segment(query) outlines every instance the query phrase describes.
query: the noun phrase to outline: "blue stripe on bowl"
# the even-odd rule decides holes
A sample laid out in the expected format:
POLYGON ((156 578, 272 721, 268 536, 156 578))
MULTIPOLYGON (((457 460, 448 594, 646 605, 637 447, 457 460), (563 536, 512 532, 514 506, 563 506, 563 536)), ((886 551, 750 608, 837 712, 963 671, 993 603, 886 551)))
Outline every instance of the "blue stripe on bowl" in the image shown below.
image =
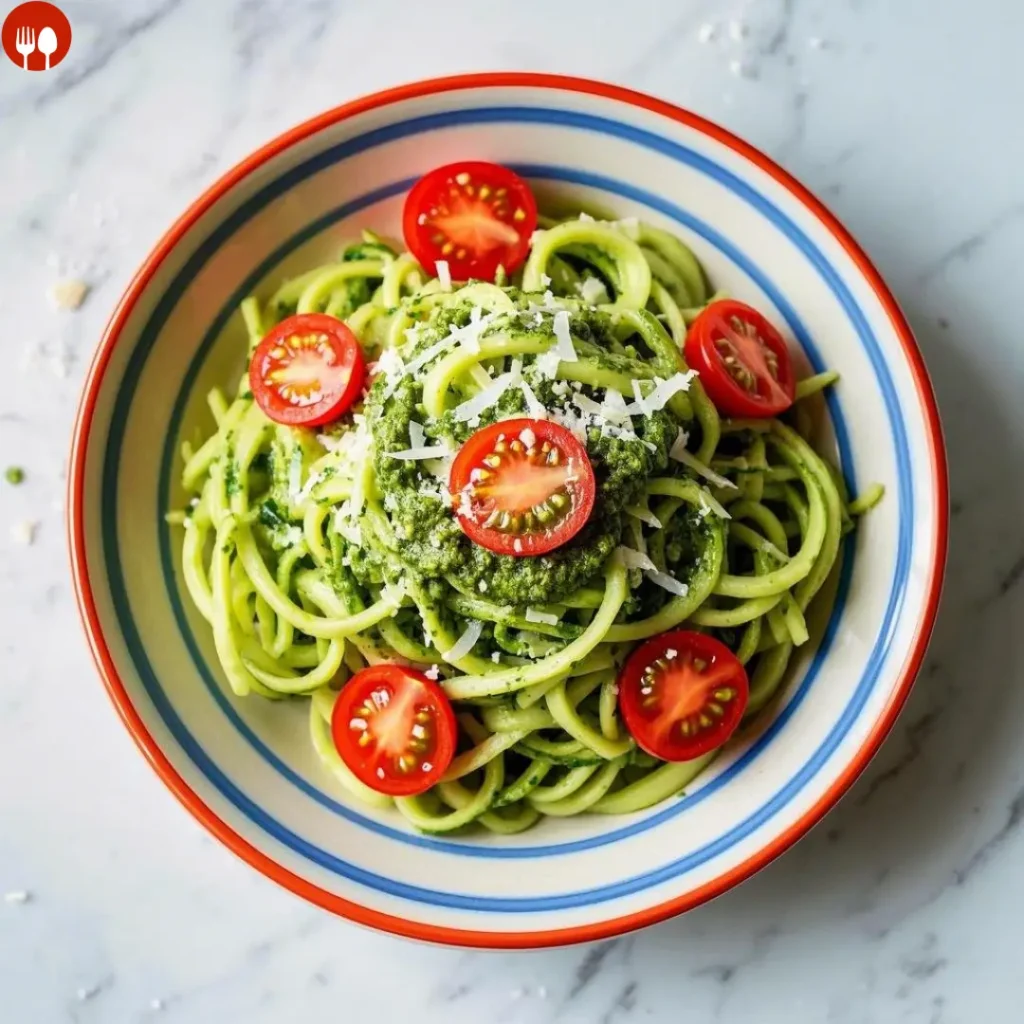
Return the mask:
MULTIPOLYGON (((434 115, 390 126, 332 147, 266 185, 220 224, 192 255, 161 298, 130 359, 115 405, 111 438, 103 473, 103 500, 115 513, 104 517, 104 542, 115 605, 139 676, 174 736, 213 785, 260 827, 312 861, 353 880, 391 894, 433 904, 477 910, 532 911, 584 905, 633 893, 694 867, 719 854, 775 814, 810 780, 843 738, 871 692, 886 654, 907 581, 913 514, 906 433, 885 360, 865 318, 835 269, 786 215, 730 171, 679 144, 617 122, 566 111, 524 108, 499 108, 434 115), (857 691, 835 727, 801 771, 756 813, 717 841, 659 870, 599 889, 548 897, 493 899, 425 890, 376 876, 315 848, 264 813, 220 772, 179 720, 147 661, 127 600, 116 537, 116 482, 122 434, 135 384, 156 337, 184 289, 209 257, 247 220, 271 200, 308 175, 351 155, 395 138, 453 124, 497 122, 518 121, 568 125, 618 136, 667 154, 706 173, 743 197, 790 237, 822 275, 851 318, 878 378, 896 441, 901 516, 896 575, 883 626, 857 691)), ((176 588, 168 586, 191 653, 217 701, 259 751, 307 793, 351 819, 401 841, 466 855, 511 857, 552 855, 606 843, 650 828, 701 799, 739 772, 774 736, 805 694, 835 634, 852 567, 845 559, 836 605, 822 644, 798 693, 765 735, 720 777, 693 795, 638 823, 586 841, 541 847, 491 848, 409 835, 359 815, 311 787, 280 762, 242 722, 214 682, 186 625, 176 588)), ((720 235, 685 211, 632 186, 571 169, 529 166, 520 169, 528 175, 592 185, 648 204, 705 236, 752 276, 779 307, 816 370, 822 368, 820 356, 794 311, 763 273, 720 235)), ((205 354, 244 294, 287 253, 333 222, 407 189, 409 182, 397 182, 319 218, 264 261, 218 316, 191 365, 174 410, 178 419, 205 354)), ((847 433, 838 401, 833 394, 829 404, 844 464, 852 472, 847 433)), ((172 460, 171 429, 160 475, 160 509, 166 508, 172 460)), ((171 566, 167 531, 160 525, 160 540, 166 574, 171 566)))

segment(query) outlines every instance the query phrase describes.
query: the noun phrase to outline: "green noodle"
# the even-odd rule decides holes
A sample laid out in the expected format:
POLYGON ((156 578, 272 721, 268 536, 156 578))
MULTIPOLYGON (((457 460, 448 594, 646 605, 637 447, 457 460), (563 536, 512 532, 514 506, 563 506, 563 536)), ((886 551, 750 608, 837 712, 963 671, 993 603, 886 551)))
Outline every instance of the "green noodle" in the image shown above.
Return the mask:
MULTIPOLYGON (((794 649, 810 640, 804 613, 836 564, 843 533, 883 496, 877 485, 851 503, 835 470, 807 443, 808 415, 799 405, 790 421, 721 420, 697 379, 690 378, 647 423, 643 403, 661 383, 688 370, 681 352, 688 324, 713 298, 703 270, 684 242, 648 224, 583 218, 542 224, 517 285, 473 283, 451 292, 369 232, 334 262, 286 281, 265 301, 249 296, 240 307, 249 353, 279 320, 295 312, 323 312, 347 321, 371 361, 397 355, 400 368, 380 373, 365 406, 321 434, 272 424, 253 401, 245 378, 233 400, 216 388, 207 397, 215 429, 198 448, 183 446, 182 484, 192 503, 167 519, 183 526, 182 578, 199 612, 211 625, 218 658, 235 695, 310 700, 310 741, 324 766, 350 797, 378 808, 395 806, 414 828, 433 833, 458 831, 474 823, 501 835, 518 833, 547 816, 634 813, 682 792, 717 754, 666 764, 638 751, 618 710, 617 671, 634 643, 682 624, 715 634, 735 651, 751 678, 748 718, 778 694, 794 649), (603 514, 608 540, 592 539, 593 563, 517 603, 504 599, 500 560, 491 575, 412 564, 391 484, 382 478, 374 431, 393 407, 430 430, 428 445, 443 446, 444 430, 465 429, 452 411, 510 373, 514 379, 498 410, 481 409, 483 416, 530 414, 529 390, 600 404, 612 392, 639 403, 623 433, 582 420, 588 452, 610 435, 628 455, 649 459, 638 485, 603 514), (459 714, 460 749, 440 783, 422 795, 390 800, 358 781, 336 752, 328 725, 338 693, 351 674, 379 660, 417 665, 438 677, 459 714), (658 572, 681 583, 671 593, 627 563, 620 546, 649 557, 658 572), (577 358, 552 357, 558 315, 567 315, 577 358), (679 429, 710 480, 667 455, 679 429), (472 345, 449 341, 479 322, 472 345)), ((452 513, 425 484, 410 506, 445 530, 452 513)), ((798 383, 798 402, 836 383, 831 371, 798 383)))

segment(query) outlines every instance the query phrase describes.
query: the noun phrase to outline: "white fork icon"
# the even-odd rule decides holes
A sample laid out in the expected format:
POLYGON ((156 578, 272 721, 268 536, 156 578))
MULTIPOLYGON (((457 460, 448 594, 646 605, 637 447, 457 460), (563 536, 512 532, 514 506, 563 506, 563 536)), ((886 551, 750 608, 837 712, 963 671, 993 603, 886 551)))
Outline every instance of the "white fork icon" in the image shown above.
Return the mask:
POLYGON ((18 27, 16 34, 15 49, 23 58, 23 70, 28 71, 28 56, 36 50, 36 38, 35 31, 28 27, 18 27))

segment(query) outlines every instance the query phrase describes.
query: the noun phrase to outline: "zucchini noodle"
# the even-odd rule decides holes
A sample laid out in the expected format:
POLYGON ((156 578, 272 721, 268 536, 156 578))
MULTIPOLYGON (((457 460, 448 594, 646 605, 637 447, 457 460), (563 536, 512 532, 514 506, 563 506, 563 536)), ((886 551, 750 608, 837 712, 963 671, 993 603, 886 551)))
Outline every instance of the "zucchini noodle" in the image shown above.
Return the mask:
POLYGON ((369 231, 331 263, 284 282, 270 297, 248 297, 240 308, 247 353, 292 313, 325 313, 348 323, 371 363, 372 383, 352 413, 317 431, 272 424, 253 400, 246 375, 234 396, 215 388, 207 398, 214 429, 199 447, 184 446, 181 481, 190 503, 167 517, 171 528, 183 527, 182 579, 199 613, 209 623, 225 678, 236 696, 309 702, 309 738, 327 774, 353 800, 398 811, 412 827, 430 833, 460 832, 474 826, 508 836, 551 816, 634 813, 681 793, 718 754, 666 764, 637 749, 618 709, 617 671, 636 642, 681 625, 713 634, 736 652, 751 681, 748 719, 780 692, 793 651, 810 640, 805 613, 837 562, 843 537, 883 495, 879 486, 850 501, 838 473, 807 441, 809 415, 801 400, 835 384, 838 375, 824 372, 797 384, 795 409, 781 420, 722 420, 681 354, 689 324, 714 297, 695 254, 677 237, 637 221, 599 221, 584 215, 564 222, 543 218, 524 267, 510 279, 450 289, 369 231), (532 559, 497 555, 470 542, 459 527, 447 486, 452 456, 479 427, 521 416, 548 418, 573 431, 586 447, 597 481, 594 509, 584 528, 564 546, 532 559), (375 792, 356 778, 334 749, 329 722, 337 696, 353 673, 380 661, 412 665, 439 679, 458 715, 459 749, 439 784, 421 795, 392 799, 375 792))

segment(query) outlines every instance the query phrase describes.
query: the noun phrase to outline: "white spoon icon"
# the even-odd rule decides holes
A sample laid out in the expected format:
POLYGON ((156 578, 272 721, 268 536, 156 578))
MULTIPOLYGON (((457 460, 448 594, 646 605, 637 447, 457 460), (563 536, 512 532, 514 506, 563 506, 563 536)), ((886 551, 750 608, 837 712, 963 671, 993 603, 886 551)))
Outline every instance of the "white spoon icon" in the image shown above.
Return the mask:
POLYGON ((45 69, 50 70, 50 57, 58 48, 58 40, 55 31, 47 25, 39 33, 37 44, 38 49, 45 57, 45 69))

